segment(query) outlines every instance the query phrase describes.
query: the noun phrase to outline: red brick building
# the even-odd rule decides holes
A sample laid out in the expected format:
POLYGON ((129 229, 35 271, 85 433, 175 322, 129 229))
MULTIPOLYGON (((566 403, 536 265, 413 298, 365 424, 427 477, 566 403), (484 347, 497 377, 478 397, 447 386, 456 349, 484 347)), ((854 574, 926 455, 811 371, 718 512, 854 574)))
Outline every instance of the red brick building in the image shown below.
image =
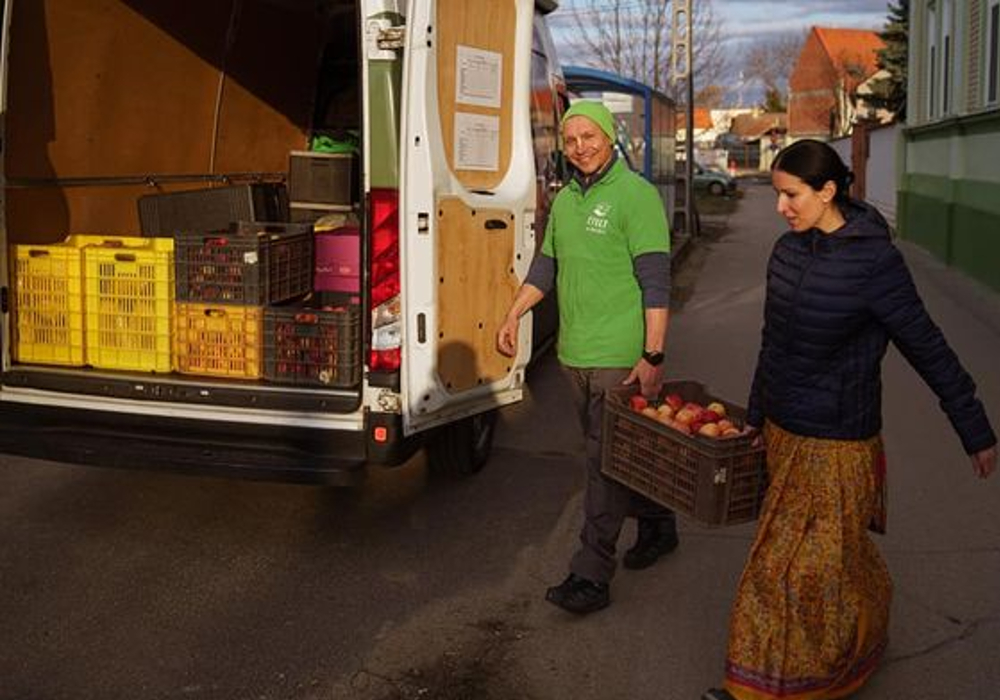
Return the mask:
POLYGON ((812 27, 789 79, 788 133, 791 138, 817 138, 825 140, 850 134, 854 119, 857 87, 878 70, 876 63, 877 51, 885 45, 876 33, 868 30, 812 27))

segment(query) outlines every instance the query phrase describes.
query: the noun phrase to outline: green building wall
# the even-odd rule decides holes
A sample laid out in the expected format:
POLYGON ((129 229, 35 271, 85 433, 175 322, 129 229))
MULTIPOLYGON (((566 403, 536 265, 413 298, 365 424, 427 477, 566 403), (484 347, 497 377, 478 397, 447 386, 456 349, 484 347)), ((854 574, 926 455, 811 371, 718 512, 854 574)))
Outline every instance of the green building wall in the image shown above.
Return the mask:
POLYGON ((968 117, 954 118, 933 124, 906 129, 903 134, 904 158, 897 205, 897 227, 901 237, 921 245, 942 261, 960 270, 1000 292, 1000 110, 968 117))

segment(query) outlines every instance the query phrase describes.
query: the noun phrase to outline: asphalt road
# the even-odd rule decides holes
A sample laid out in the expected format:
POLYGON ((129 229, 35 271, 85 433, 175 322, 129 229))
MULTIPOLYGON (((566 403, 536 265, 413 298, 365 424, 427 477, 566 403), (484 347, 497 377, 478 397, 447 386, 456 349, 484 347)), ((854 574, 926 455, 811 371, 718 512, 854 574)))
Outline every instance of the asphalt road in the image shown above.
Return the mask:
POLYGON ((547 537, 577 484, 573 456, 555 446, 540 455, 501 446, 486 472, 464 482, 430 482, 420 457, 398 470, 375 473, 364 486, 354 491, 77 467, 0 456, 0 699, 104 698, 278 698, 331 697, 329 687, 365 668, 367 655, 382 636, 425 607, 469 589, 505 579, 528 543, 547 537))
MULTIPOLYGON (((614 580, 610 609, 580 620, 542 601, 543 588, 562 579, 580 525, 582 445, 562 374, 550 355, 529 374, 526 401, 503 410, 494 457, 483 474, 456 483, 429 479, 421 457, 397 470, 375 472, 364 486, 347 490, 84 468, 0 456, 0 700, 126 699, 261 700, 692 700, 721 676, 729 605, 754 526, 710 529, 682 520, 682 547, 646 572, 624 572, 614 580)), ((880 542, 896 581, 889 658, 859 700, 995 699, 1000 681, 1000 481, 977 482, 933 398, 897 354, 886 365, 886 432, 890 469, 890 531, 880 542)), ((678 274, 667 363, 671 377, 703 380, 722 396, 742 402, 757 349, 764 260, 779 227, 769 188, 753 185, 731 215, 708 217, 711 225, 678 274)), ((996 423, 1000 414, 1000 299, 911 248, 905 249, 929 307, 974 375, 996 423)))

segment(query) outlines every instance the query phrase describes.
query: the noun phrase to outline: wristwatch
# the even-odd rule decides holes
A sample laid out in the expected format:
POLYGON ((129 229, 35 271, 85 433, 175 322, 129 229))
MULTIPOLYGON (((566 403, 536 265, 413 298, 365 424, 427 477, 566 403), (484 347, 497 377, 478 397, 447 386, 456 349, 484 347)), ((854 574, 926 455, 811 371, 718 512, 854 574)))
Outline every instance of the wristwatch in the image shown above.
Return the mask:
POLYGON ((655 367, 661 365, 664 359, 664 353, 659 351, 648 351, 644 350, 642 353, 642 357, 646 362, 655 367))

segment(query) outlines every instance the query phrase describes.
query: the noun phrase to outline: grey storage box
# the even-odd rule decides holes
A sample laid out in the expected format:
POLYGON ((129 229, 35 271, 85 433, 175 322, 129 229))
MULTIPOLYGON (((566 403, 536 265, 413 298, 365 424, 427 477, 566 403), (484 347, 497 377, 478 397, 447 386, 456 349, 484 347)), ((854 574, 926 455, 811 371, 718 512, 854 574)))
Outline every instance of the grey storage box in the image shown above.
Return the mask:
POLYGON ((156 237, 169 237, 180 231, 201 231, 226 230, 232 222, 246 221, 289 222, 289 210, 287 189, 280 183, 250 183, 237 185, 147 195, 139 198, 138 204, 141 233, 145 236, 156 237))
POLYGON ((332 209, 350 208, 358 199, 357 175, 357 155, 349 153, 327 153, 307 151, 292 151, 289 158, 288 193, 293 207, 303 209, 332 209))

